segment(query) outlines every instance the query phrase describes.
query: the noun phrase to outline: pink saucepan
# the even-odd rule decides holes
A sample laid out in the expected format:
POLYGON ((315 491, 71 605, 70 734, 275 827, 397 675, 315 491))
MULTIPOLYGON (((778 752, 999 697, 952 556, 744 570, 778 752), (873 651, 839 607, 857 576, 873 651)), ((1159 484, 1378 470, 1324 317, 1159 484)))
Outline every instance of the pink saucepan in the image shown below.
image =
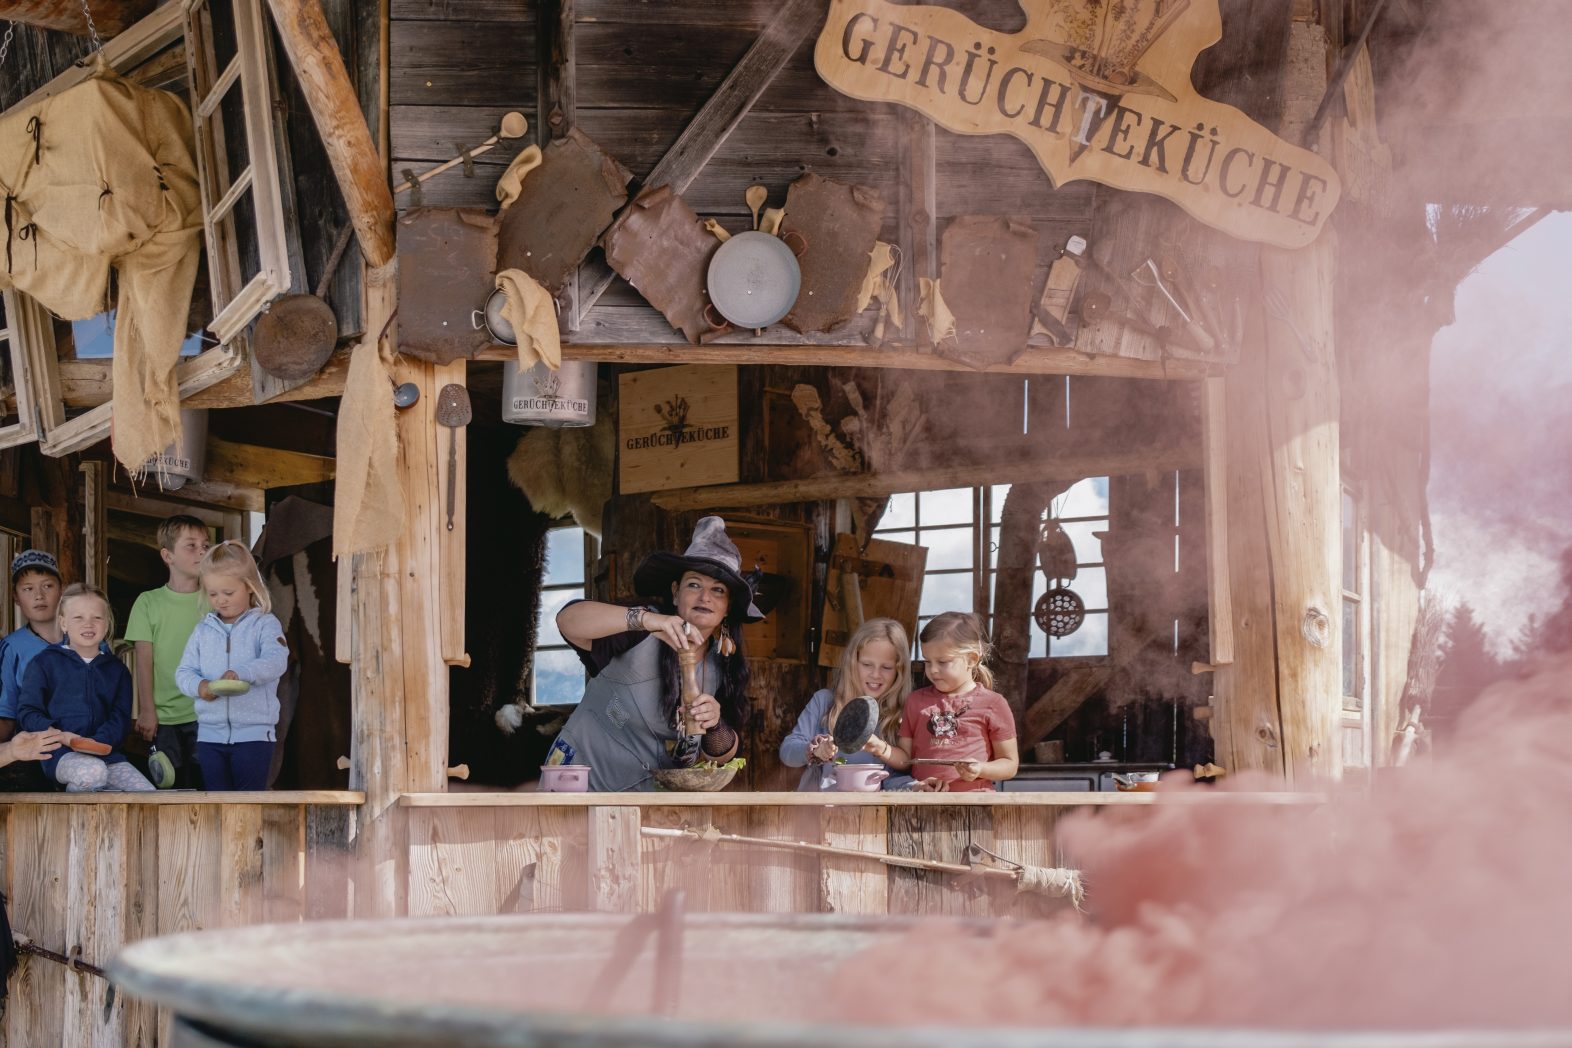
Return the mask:
POLYGON ((588 792, 588 775, 591 767, 584 765, 575 765, 564 764, 542 766, 539 787, 540 792, 588 792))
POLYGON ((889 777, 889 772, 881 765, 864 763, 848 763, 835 766, 834 772, 837 792, 877 792, 880 788, 880 784, 889 777))

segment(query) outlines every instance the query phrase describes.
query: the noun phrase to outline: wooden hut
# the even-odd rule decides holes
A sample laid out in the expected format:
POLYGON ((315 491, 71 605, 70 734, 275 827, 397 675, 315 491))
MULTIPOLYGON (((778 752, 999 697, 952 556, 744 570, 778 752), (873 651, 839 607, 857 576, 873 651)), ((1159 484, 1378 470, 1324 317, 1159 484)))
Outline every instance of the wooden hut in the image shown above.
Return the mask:
MULTIPOLYGON (((697 909, 1034 914, 1054 906, 935 871, 890 867, 839 854, 736 849, 640 832, 687 828, 960 864, 974 844, 1010 863, 1059 866, 1053 822, 1071 808, 1141 809, 1151 794, 1104 792, 1109 770, 1213 765, 1298 787, 1371 773, 1390 761, 1428 558, 1426 367, 1438 296, 1529 218, 1475 221, 1465 242, 1439 244, 1425 205, 1545 203, 1539 186, 1490 200, 1415 181, 1390 146, 1383 101, 1416 81, 1414 40, 1457 13, 1443 0, 1187 0, 1126 4, 1132 24, 1099 37, 1090 1, 949 0, 933 9, 862 0, 740 2, 321 0, 0 0, 15 31, 0 71, 0 120, 86 79, 92 50, 128 79, 187 99, 203 191, 204 264, 177 378, 182 409, 207 409, 204 473, 177 489, 129 476, 111 452, 113 350, 89 350, 93 320, 68 324, 21 291, 5 292, 6 425, 0 429, 0 550, 52 549, 68 577, 105 585, 117 607, 162 581, 150 534, 161 516, 193 512, 219 535, 255 541, 287 615, 298 697, 273 793, 0 797, 0 870, 14 928, 38 948, 101 965, 122 943, 158 933, 271 920, 650 907, 680 883, 697 909), (747 557, 792 581, 769 623, 749 630, 754 689, 745 775, 724 795, 563 795, 525 791, 561 718, 550 614, 568 596, 623 598, 644 555, 681 546, 701 514, 725 514, 747 557), (920 620, 957 605, 989 620, 1026 763, 1016 788, 980 796, 797 794, 775 751, 861 615, 920 620), (596 427, 525 430, 504 421, 504 387, 519 355, 480 326, 497 265, 497 179, 536 145, 548 160, 532 177, 574 251, 551 288, 564 363, 595 363, 596 427), (820 307, 756 330, 617 274, 596 242, 634 194, 667 188, 725 238, 759 222, 756 184, 820 307), (331 303, 337 343, 319 367, 266 367, 257 320, 281 296, 318 293, 331 303), (1057 635, 1037 609, 1048 590, 1071 592, 1075 630, 1057 635), (452 425, 448 386, 467 388, 474 421, 452 425), (1401 263, 1412 277, 1396 290, 1376 278, 1401 263), (525 115, 528 133, 504 138, 506 113, 525 115)), ((7 1044, 168 1043, 167 1020, 75 967, 28 954, 10 986, 7 1044)), ((689 239, 670 255, 697 287, 708 255, 689 239)))

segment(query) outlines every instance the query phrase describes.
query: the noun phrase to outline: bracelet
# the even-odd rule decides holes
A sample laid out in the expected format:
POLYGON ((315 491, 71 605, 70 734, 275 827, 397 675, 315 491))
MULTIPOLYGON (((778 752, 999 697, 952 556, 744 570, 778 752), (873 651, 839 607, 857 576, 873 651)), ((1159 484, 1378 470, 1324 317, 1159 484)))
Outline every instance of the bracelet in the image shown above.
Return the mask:
POLYGON ((625 623, 627 631, 631 632, 643 630, 642 617, 649 608, 635 605, 627 609, 625 615, 625 623))

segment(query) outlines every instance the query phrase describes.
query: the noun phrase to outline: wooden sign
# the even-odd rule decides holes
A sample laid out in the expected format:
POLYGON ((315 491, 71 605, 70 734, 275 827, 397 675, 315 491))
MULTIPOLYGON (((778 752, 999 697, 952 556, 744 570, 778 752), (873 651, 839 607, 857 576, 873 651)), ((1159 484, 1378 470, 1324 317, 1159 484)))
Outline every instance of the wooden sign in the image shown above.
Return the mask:
POLYGON ((866 550, 860 553, 854 536, 842 532, 836 536, 827 579, 818 665, 822 667, 837 667, 850 637, 865 620, 880 617, 896 619, 914 639, 928 548, 880 539, 870 539, 866 550))
POLYGON ((1027 26, 1015 34, 991 31, 951 8, 872 0, 833 0, 815 49, 816 69, 832 88, 859 99, 900 103, 924 114, 958 134, 1011 134, 1029 145, 1056 186, 1082 179, 1167 197, 1202 222, 1242 239, 1298 248, 1313 241, 1341 196, 1339 180, 1331 165, 1312 152, 1287 143, 1231 106, 1204 98, 1195 91, 1189 74, 1198 54, 1222 37, 1218 0, 1021 0, 1027 26))
POLYGON ((619 492, 623 494, 734 482, 739 479, 737 366, 684 365, 622 374, 620 378, 618 412, 619 492))

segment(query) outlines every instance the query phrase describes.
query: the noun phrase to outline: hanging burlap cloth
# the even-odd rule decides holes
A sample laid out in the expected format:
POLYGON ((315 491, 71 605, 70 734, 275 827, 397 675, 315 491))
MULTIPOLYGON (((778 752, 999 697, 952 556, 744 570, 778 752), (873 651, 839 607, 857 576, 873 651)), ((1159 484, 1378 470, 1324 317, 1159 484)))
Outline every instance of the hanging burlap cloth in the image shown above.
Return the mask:
POLYGON ((113 450, 119 462, 134 471, 180 436, 176 369, 200 257, 201 205, 191 139, 193 122, 183 102, 172 93, 135 86, 107 69, 102 61, 92 77, 44 101, 0 115, 0 194, 3 198, 3 254, 0 285, 24 292, 65 320, 85 319, 108 309, 109 270, 115 269, 118 291, 113 364, 113 450))

